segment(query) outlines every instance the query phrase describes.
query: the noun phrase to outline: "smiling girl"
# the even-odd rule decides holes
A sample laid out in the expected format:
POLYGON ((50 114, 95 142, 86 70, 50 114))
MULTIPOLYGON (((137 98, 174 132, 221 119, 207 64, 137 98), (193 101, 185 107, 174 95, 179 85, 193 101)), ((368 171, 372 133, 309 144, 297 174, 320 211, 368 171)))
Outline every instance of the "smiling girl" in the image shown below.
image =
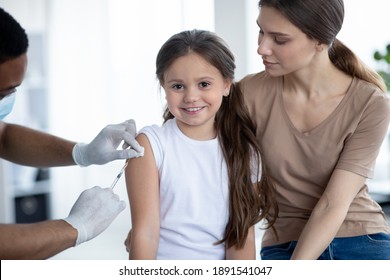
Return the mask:
POLYGON ((193 30, 179 33, 173 36, 163 45, 158 54, 156 62, 156 75, 166 95, 167 107, 164 116, 165 124, 146 127, 141 130, 137 139, 145 149, 144 157, 130 161, 126 171, 126 180, 131 209, 132 226, 130 246, 130 259, 255 259, 255 248, 254 225, 267 216, 268 226, 272 226, 273 218, 268 213, 274 205, 272 197, 272 188, 265 174, 265 166, 261 164, 261 154, 255 138, 255 127, 250 119, 241 94, 233 84, 235 64, 233 55, 223 41, 213 33, 206 31, 193 30))

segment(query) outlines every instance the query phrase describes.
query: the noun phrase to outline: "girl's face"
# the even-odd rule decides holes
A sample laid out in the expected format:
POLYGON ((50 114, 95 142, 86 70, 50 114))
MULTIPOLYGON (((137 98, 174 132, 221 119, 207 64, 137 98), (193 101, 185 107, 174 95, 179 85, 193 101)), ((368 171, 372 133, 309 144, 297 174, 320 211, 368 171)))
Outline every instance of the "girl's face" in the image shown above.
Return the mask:
POLYGON ((258 54, 262 57, 265 70, 272 76, 279 76, 306 69, 315 61, 318 45, 315 40, 310 39, 310 38, 294 25, 283 15, 277 10, 271 7, 261 7, 257 23, 260 29, 258 40, 258 54))
POLYGON ((223 96, 227 96, 229 92, 231 81, 226 81, 221 74, 219 70, 209 63, 198 54, 192 52, 184 56, 180 57, 174 61, 164 74, 164 84, 162 85, 166 94, 166 98, 169 110, 176 117, 177 123, 182 132, 189 137, 198 140, 208 140, 216 137, 216 133, 214 127, 214 122, 215 116, 221 105, 223 96))

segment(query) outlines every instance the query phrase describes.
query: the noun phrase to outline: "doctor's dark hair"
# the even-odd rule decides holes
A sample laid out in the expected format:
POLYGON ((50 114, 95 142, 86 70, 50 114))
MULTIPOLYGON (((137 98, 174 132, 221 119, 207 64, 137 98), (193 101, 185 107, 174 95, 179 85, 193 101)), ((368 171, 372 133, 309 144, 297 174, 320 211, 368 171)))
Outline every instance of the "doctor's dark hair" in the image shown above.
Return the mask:
POLYGON ((280 12, 293 24, 310 38, 317 41, 322 44, 329 45, 329 57, 333 64, 338 68, 349 75, 356 77, 376 85, 383 91, 386 92, 386 86, 382 78, 373 70, 368 67, 346 46, 339 40, 336 37, 342 26, 344 18, 344 4, 343 0, 317 0, 313 1, 307 0, 260 0, 258 4, 260 8, 263 7, 272 7, 280 12))
POLYGON ((21 26, 10 14, 0 7, 0 64, 12 59, 16 58, 26 53, 29 45, 28 41, 28 37, 25 31, 21 26))
MULTIPOLYGON (((275 220, 269 213, 271 209, 277 212, 277 207, 273 192, 273 186, 268 178, 265 165, 261 160, 262 153, 255 136, 256 128, 250 117, 244 102, 242 94, 237 85, 233 83, 228 96, 224 97, 220 108, 216 115, 215 126, 228 170, 229 194, 229 217, 224 236, 218 243, 225 242, 227 247, 236 246, 240 249, 244 246, 249 229, 263 218, 267 220, 267 227, 272 227, 275 220), (262 168, 256 172, 261 177, 259 182, 253 183, 253 169, 254 165, 262 168)), ((234 75, 235 65, 234 56, 224 41, 214 33, 201 30, 190 30, 173 35, 161 48, 156 58, 156 74, 160 84, 164 86, 164 75, 175 60, 190 53, 196 53, 216 68, 227 81, 234 81, 234 75)), ((175 117, 166 108, 164 115, 164 122, 175 117)))

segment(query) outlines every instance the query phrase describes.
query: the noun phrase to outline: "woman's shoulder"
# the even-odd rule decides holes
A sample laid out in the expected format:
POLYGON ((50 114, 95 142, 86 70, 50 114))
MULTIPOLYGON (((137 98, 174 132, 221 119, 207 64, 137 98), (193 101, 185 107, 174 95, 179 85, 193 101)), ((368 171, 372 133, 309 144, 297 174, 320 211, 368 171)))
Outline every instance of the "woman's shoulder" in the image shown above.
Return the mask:
POLYGON ((362 100, 360 101, 368 106, 380 106, 390 110, 390 103, 388 94, 382 91, 380 88, 373 84, 364 80, 358 78, 354 78, 353 85, 353 96, 357 99, 362 100))
POLYGON ((382 98, 387 98, 387 97, 386 93, 381 90, 378 86, 372 83, 361 79, 356 77, 354 77, 352 82, 352 86, 354 90, 360 92, 358 93, 363 94, 370 95, 379 96, 382 98))
POLYGON ((275 90, 275 88, 279 87, 282 83, 283 77, 273 77, 269 75, 266 71, 262 71, 262 72, 247 75, 240 81, 239 82, 240 88, 244 94, 248 94, 256 92, 261 92, 265 90, 267 92, 275 90))
POLYGON ((243 79, 238 83, 246 85, 248 84, 266 82, 264 81, 270 80, 271 76, 264 71, 261 71, 261 72, 249 74, 244 77, 243 79))
POLYGON ((352 112, 351 116, 360 112, 361 118, 369 122, 377 123, 386 120, 386 124, 390 118, 390 102, 388 94, 383 92, 380 88, 373 84, 355 77, 351 85, 348 95, 349 95, 348 102, 350 110, 347 112, 352 112))

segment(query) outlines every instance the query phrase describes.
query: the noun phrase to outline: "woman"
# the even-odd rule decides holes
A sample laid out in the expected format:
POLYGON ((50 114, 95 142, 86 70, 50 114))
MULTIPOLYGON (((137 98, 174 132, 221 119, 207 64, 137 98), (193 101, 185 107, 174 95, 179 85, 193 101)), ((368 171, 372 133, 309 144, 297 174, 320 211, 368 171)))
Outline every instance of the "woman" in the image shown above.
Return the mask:
POLYGON ((378 204, 369 196, 365 178, 372 177, 376 158, 388 127, 390 112, 389 102, 384 92, 386 88, 379 76, 360 62, 353 53, 336 38, 343 22, 344 8, 342 0, 291 1, 275 0, 259 0, 260 13, 257 22, 259 26, 258 52, 265 66, 266 71, 245 77, 240 83, 251 116, 257 123, 257 138, 264 152, 264 160, 276 189, 276 196, 279 208, 279 215, 275 224, 276 234, 267 229, 263 237, 261 255, 262 259, 390 259, 390 230, 383 212, 378 204))

